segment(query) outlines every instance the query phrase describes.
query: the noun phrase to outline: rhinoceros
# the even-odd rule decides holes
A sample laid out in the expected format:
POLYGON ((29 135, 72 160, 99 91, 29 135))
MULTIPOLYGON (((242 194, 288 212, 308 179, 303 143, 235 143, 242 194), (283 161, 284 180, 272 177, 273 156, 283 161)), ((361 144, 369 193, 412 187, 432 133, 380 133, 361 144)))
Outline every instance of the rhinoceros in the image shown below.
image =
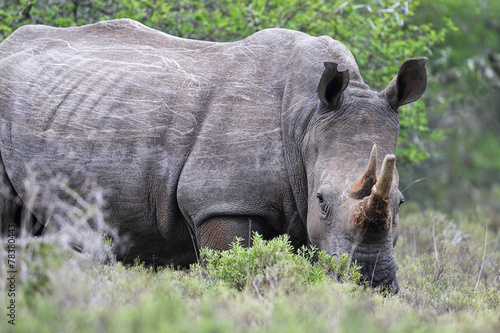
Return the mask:
MULTIPOLYGON (((67 187, 78 193, 86 191, 85 178, 92 178, 103 190, 107 223, 127 239, 127 250, 116 254, 119 260, 129 262, 139 257, 148 264, 186 266, 196 261, 199 248, 208 247, 224 251, 237 236, 247 241, 252 232, 259 232, 265 240, 286 233, 294 246, 313 245, 335 257, 348 252, 361 268, 362 277, 373 286, 398 286, 393 248, 397 241, 399 207, 402 202, 394 156, 399 134, 398 107, 419 99, 426 89, 425 57, 405 60, 394 78, 381 93, 373 91, 363 81, 353 55, 342 43, 329 37, 314 37, 301 32, 276 28, 263 30, 237 42, 221 43, 182 39, 154 30, 132 20, 120 19, 80 27, 60 28, 32 25, 21 27, 0 45, 0 149, 4 180, 13 193, 25 203, 30 200, 32 214, 44 224, 49 223, 52 212, 40 197, 49 182, 47 175, 64 175, 67 187), (35 179, 35 195, 26 184, 26 179, 35 179)), ((2 217, 12 211, 12 201, 4 199, 0 206, 2 217)))

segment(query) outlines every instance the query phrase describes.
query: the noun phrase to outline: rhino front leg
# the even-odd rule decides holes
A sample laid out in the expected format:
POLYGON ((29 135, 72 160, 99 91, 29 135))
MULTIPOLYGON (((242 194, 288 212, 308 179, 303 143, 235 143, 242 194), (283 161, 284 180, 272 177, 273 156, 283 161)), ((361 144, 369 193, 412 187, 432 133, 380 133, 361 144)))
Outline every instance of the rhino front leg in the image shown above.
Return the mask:
POLYGON ((200 248, 207 247, 217 250, 228 250, 236 237, 241 238, 243 246, 251 246, 252 242, 251 238, 253 232, 258 232, 265 239, 270 239, 278 235, 278 233, 270 228, 265 222, 263 218, 255 216, 221 216, 211 218, 203 223, 199 229, 198 237, 198 241, 200 248))

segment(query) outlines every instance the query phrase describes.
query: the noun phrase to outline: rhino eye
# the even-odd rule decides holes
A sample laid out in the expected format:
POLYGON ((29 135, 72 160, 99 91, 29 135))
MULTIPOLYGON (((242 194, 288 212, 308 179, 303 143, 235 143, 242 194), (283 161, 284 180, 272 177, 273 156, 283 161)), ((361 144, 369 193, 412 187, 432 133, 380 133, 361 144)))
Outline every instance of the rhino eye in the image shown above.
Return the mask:
POLYGON ((329 211, 328 207, 324 199, 322 194, 319 193, 315 196, 317 196, 319 204, 319 206, 322 216, 325 217, 328 215, 328 211, 329 211))

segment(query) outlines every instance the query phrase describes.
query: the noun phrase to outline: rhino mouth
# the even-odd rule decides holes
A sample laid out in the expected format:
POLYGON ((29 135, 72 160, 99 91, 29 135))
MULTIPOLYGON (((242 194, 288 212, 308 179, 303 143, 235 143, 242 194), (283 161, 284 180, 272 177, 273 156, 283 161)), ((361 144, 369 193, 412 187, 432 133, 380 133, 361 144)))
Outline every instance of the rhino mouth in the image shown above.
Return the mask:
POLYGON ((374 254, 365 254, 362 247, 358 247, 352 256, 353 261, 357 265, 361 267, 360 272, 362 274, 361 281, 372 288, 387 288, 392 289, 396 294, 399 290, 399 285, 396 273, 399 267, 392 254, 392 247, 381 250, 374 254))
POLYGON ((353 249, 351 252, 351 256, 356 265, 361 267, 360 272, 362 274, 361 281, 367 285, 374 288, 382 287, 383 288, 392 288, 395 292, 399 291, 399 286, 396 274, 399 267, 393 257, 392 244, 388 238, 383 245, 373 246, 375 244, 353 244, 353 249), (374 252, 376 248, 380 249, 378 251, 374 252))
POLYGON ((358 265, 362 266, 361 270, 362 276, 361 280, 373 288, 384 287, 393 288, 395 292, 399 291, 399 287, 397 278, 396 274, 398 267, 394 260, 387 260, 387 261, 371 263, 370 264, 359 262, 358 261, 358 265))

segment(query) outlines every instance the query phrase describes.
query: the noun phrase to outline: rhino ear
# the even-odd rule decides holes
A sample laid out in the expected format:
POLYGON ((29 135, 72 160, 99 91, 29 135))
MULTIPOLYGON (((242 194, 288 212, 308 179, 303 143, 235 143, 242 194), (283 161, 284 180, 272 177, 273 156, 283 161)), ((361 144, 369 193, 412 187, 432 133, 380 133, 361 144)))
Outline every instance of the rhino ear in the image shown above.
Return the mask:
POLYGON ((341 99, 341 95, 348 85, 349 81, 349 74, 348 70, 340 72, 337 70, 338 66, 336 63, 328 62, 324 62, 325 69, 319 83, 317 91, 319 99, 323 102, 326 107, 331 110, 336 109, 341 99))
POLYGON ((390 104, 396 109, 400 106, 413 102, 419 99, 426 90, 427 82, 427 75, 425 67, 428 59, 425 58, 408 59, 402 64, 396 76, 382 92, 381 95, 386 97, 390 104))

